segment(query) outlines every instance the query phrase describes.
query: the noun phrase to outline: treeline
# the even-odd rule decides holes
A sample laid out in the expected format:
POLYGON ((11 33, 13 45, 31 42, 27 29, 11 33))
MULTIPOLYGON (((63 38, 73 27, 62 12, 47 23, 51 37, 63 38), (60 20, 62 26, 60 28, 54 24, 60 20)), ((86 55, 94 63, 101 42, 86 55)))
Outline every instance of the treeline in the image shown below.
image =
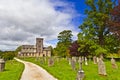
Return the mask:
POLYGON ((21 46, 20 46, 14 51, 1 51, 0 49, 0 58, 3 58, 5 60, 11 60, 15 57, 16 57, 18 53, 21 49, 21 46))
POLYGON ((95 36, 90 38, 90 34, 89 34, 85 36, 84 36, 82 32, 78 34, 78 40, 72 40, 72 37, 73 35, 71 30, 65 30, 61 32, 58 35, 58 42, 55 48, 52 48, 51 46, 52 54, 53 56, 66 57, 79 56, 83 56, 87 57, 92 56, 90 57, 95 56, 100 56, 102 53, 103 57, 110 57, 115 55, 115 57, 119 56, 120 54, 120 50, 119 45, 120 47, 120 42, 118 38, 114 37, 116 36, 114 35, 109 34, 109 36, 105 36, 105 44, 102 46, 101 46, 96 42, 98 42, 98 38, 95 39, 95 36), (91 39, 92 38, 94 39, 91 39))

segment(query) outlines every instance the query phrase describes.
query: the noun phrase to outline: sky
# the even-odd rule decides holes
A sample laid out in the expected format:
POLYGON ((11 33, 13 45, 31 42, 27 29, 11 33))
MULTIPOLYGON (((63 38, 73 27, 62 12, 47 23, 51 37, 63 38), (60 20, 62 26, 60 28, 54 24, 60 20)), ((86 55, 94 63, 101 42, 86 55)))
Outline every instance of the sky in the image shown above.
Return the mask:
POLYGON ((44 38, 44 46, 51 46, 55 47, 55 46, 57 42, 57 37, 60 32, 64 30, 71 30, 73 35, 73 39, 77 39, 77 35, 80 31, 78 27, 83 21, 83 20, 85 17, 84 11, 86 7, 84 0, 0 0, 0 50, 4 50, 2 51, 9 50, 15 50, 18 46, 22 45, 26 45, 31 44, 29 45, 34 45, 36 41, 36 38, 44 38))

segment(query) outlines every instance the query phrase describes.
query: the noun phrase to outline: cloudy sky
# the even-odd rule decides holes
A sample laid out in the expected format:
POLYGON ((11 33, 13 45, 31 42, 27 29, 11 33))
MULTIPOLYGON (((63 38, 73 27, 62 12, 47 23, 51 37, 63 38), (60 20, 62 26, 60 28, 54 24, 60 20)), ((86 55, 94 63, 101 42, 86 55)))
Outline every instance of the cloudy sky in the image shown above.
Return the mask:
POLYGON ((19 46, 23 44, 35 44, 35 38, 38 37, 44 38, 44 45, 46 46, 50 45, 55 46, 55 45, 57 41, 57 37, 58 33, 64 30, 72 30, 74 36, 73 38, 75 39, 79 31, 78 26, 81 23, 84 16, 82 12, 81 11, 83 11, 82 5, 79 3, 78 5, 78 1, 80 1, 80 0, 40 0, 0 0, 0 50, 13 50, 17 48, 19 46), (76 8, 79 7, 78 9, 76 8), (81 6, 81 10, 80 9, 81 6))

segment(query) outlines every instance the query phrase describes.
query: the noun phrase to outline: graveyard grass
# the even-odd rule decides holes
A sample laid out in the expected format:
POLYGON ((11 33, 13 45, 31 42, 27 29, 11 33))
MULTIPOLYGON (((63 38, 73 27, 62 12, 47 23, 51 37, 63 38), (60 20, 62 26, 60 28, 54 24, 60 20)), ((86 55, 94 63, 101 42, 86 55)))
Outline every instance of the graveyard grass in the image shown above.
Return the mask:
MULTIPOLYGON (((42 60, 40 58, 37 62, 36 59, 37 58, 22 58, 22 59, 27 61, 32 62, 44 68, 45 69, 55 77, 59 79, 57 80, 76 80, 77 72, 79 68, 78 64, 76 64, 76 70, 72 70, 71 65, 69 65, 67 60, 62 58, 63 59, 61 59, 58 61, 55 60, 55 64, 52 66, 48 66, 47 60, 45 63, 40 61, 42 60)), ((88 61, 89 65, 87 66, 83 64, 83 69, 85 73, 85 77, 84 80, 120 80, 120 75, 119 77, 120 71, 120 62, 117 62, 118 68, 119 69, 112 69, 111 64, 112 63, 108 60, 105 60, 106 70, 107 72, 107 76, 102 76, 98 74, 98 70, 96 69, 98 69, 97 64, 93 64, 93 63, 92 61, 88 61)))
POLYGON ((5 68, 6 69, 2 72, 0 72, 0 80, 20 80, 20 78, 24 68, 24 65, 21 63, 14 60, 9 60, 11 61, 6 61, 5 68))

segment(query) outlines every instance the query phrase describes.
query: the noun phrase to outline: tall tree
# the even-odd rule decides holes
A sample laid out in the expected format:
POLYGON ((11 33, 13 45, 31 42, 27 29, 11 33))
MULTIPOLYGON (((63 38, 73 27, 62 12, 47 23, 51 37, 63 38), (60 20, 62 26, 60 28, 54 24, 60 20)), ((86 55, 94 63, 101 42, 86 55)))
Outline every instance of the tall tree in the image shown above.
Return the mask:
POLYGON ((117 36, 118 36, 119 40, 120 38, 120 0, 118 0, 119 4, 114 7, 111 11, 111 17, 108 23, 108 25, 111 31, 117 36))
POLYGON ((65 30, 61 32, 58 34, 58 41, 57 45, 55 49, 55 53, 56 51, 59 55, 60 56, 64 56, 65 57, 67 55, 68 49, 72 41, 72 35, 73 37, 72 32, 71 30, 65 30))
POLYGON ((109 20, 109 15, 111 10, 113 6, 113 1, 111 0, 86 0, 86 4, 88 5, 90 9, 86 10, 86 13, 88 17, 85 21, 89 22, 90 23, 86 25, 88 29, 90 25, 91 26, 94 28, 96 36, 98 37, 98 41, 99 45, 103 46, 104 44, 104 36, 108 34, 109 31, 108 30, 107 26, 106 26, 108 18, 109 20))
POLYGON ((89 10, 88 8, 85 12, 87 16, 87 17, 84 21, 84 22, 80 27, 80 28, 82 31, 83 32, 79 33, 78 38, 80 42, 81 36, 80 37, 81 33, 83 37, 86 41, 85 42, 87 46, 88 44, 90 48, 89 49, 92 47, 94 49, 99 49, 101 46, 101 50, 102 50, 100 54, 103 52, 104 52, 105 40, 106 35, 110 34, 109 30, 107 26, 107 22, 109 19, 111 9, 112 11, 113 3, 114 3, 113 0, 86 0, 86 4, 89 6, 89 10), (95 45, 97 46, 94 46, 95 45))
POLYGON ((21 50, 21 46, 18 46, 15 51, 15 56, 18 56, 18 52, 22 51, 21 50))
POLYGON ((61 32, 60 32, 58 36, 58 39, 60 43, 64 43, 67 47, 68 46, 70 45, 72 41, 72 35, 73 37, 72 32, 71 30, 65 30, 61 32))

